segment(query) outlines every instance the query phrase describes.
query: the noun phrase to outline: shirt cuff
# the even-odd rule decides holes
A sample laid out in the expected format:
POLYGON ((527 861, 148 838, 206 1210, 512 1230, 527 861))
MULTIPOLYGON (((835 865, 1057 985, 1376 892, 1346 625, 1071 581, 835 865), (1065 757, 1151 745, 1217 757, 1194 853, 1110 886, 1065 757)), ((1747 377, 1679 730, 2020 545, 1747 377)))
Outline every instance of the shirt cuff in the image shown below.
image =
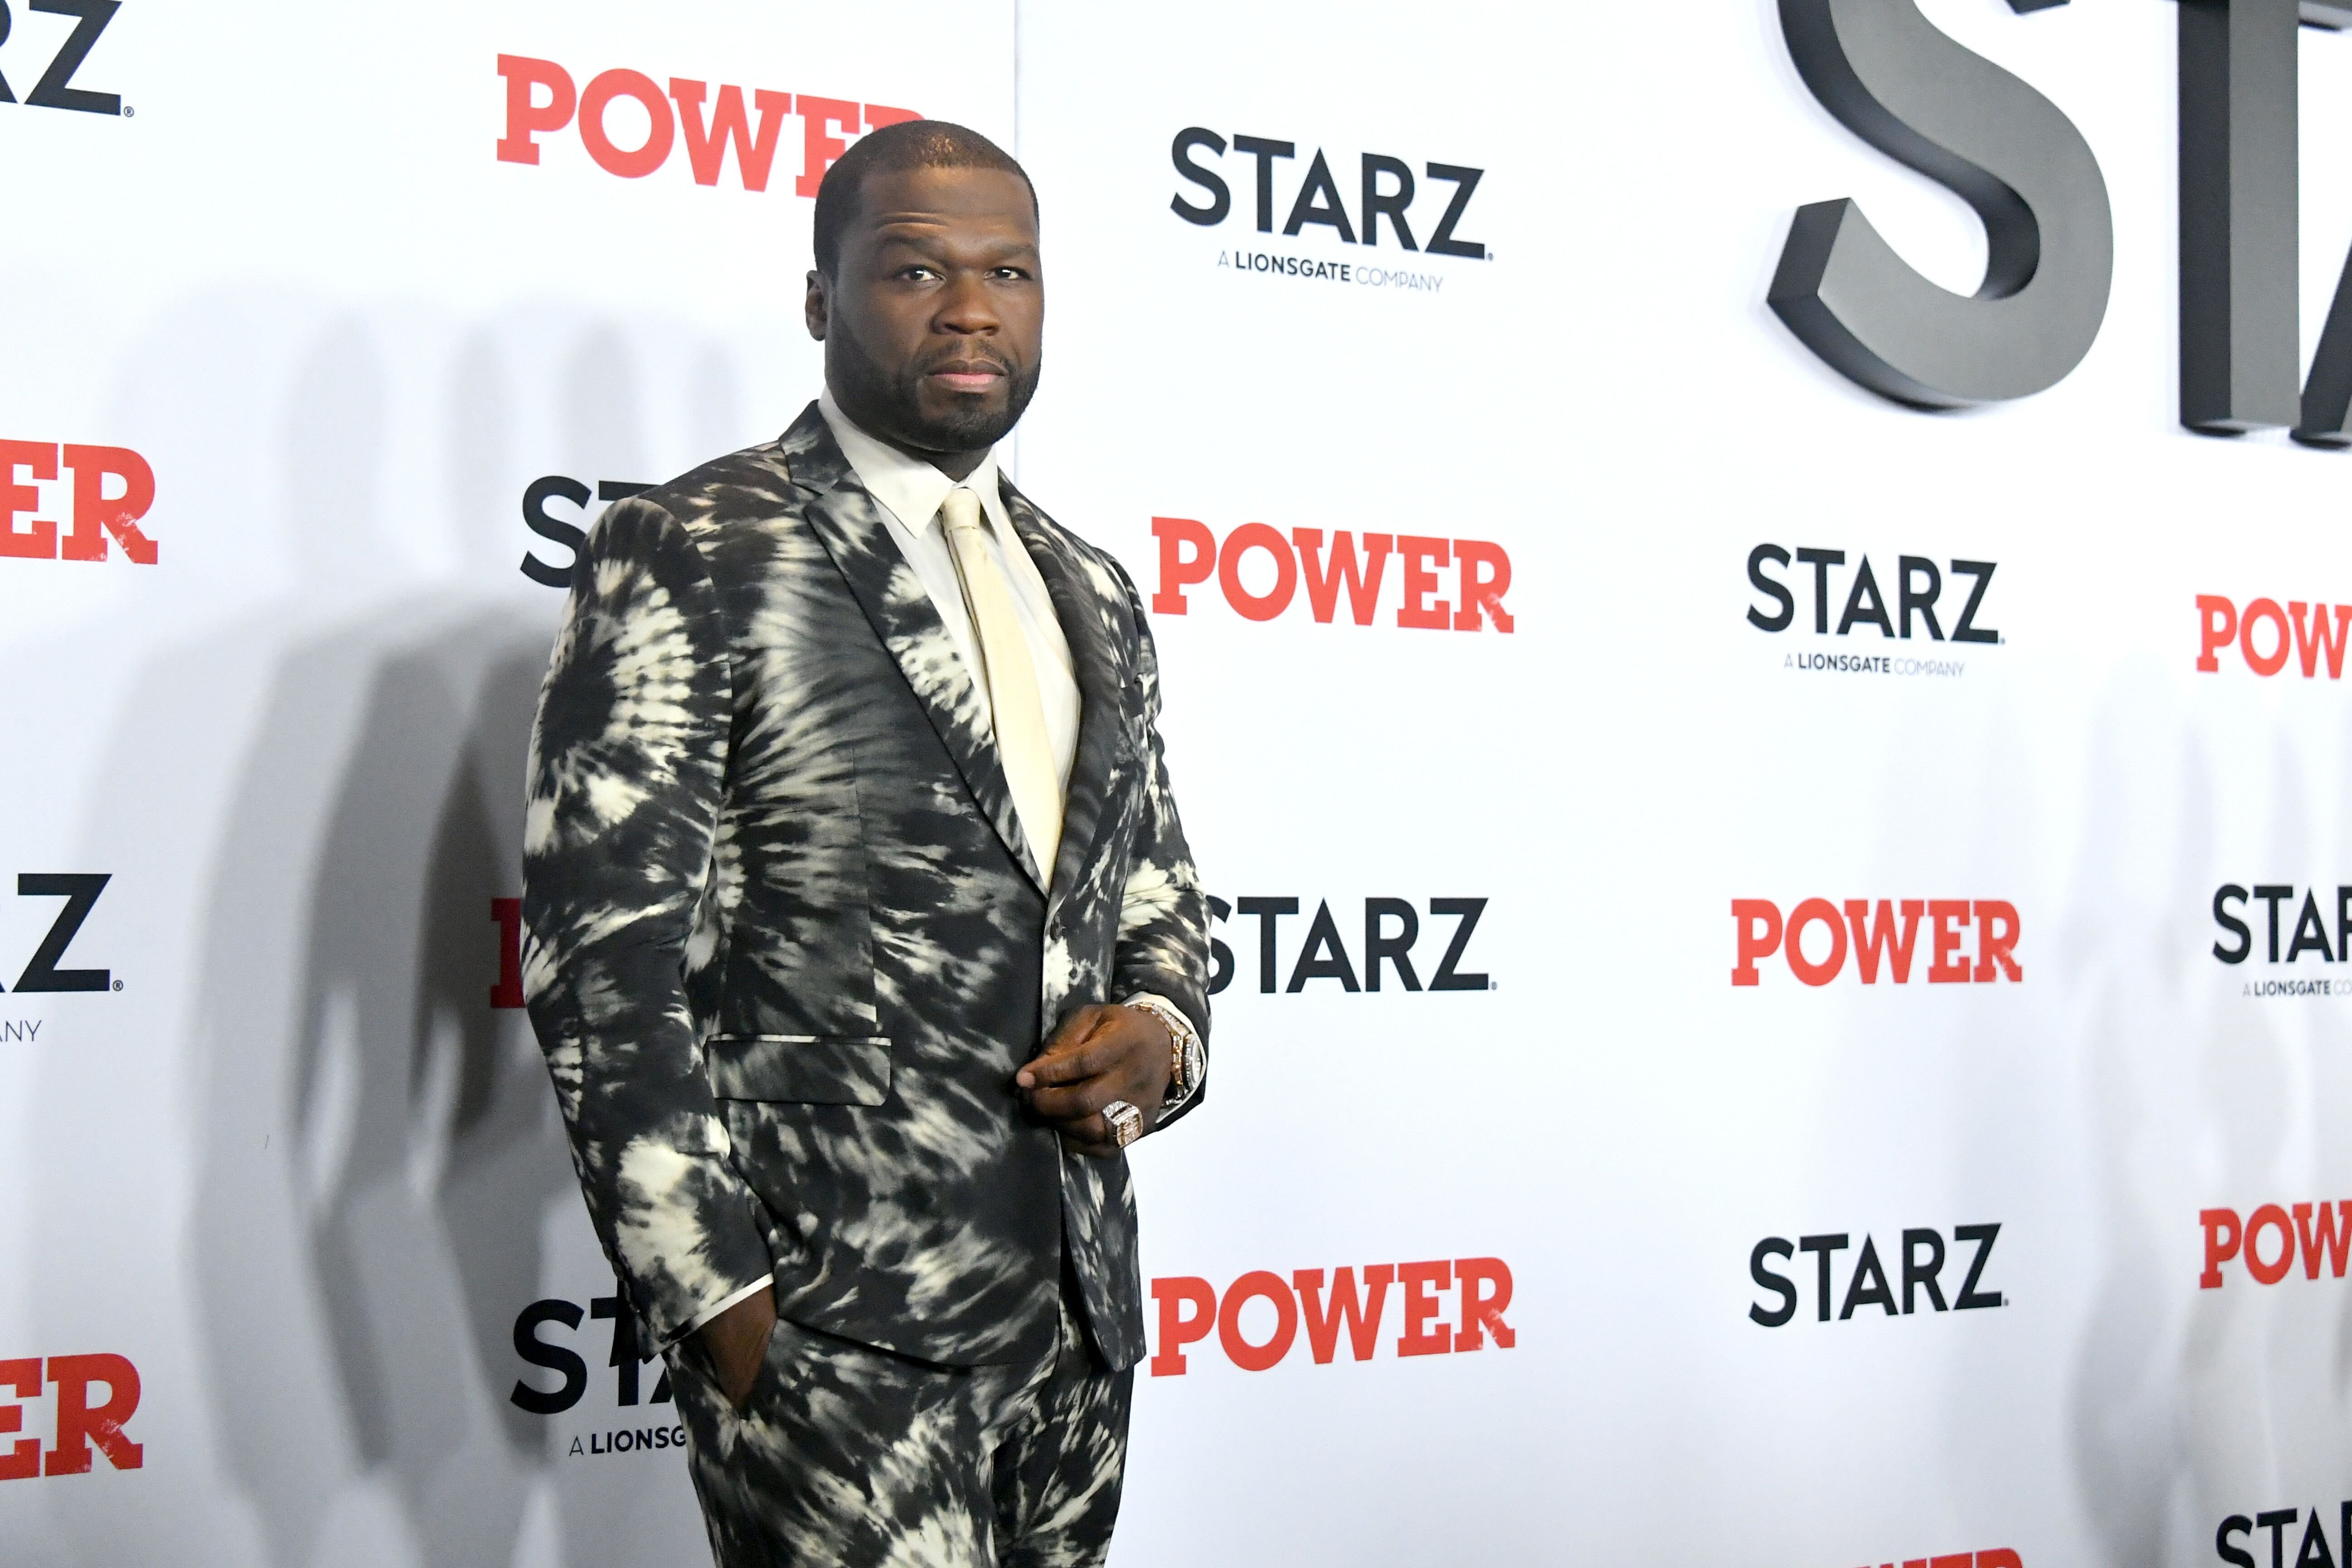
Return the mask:
POLYGON ((760 1291, 772 1289, 772 1277, 761 1279, 743 1287, 694 1318, 669 1343, 677 1343, 730 1310, 760 1291))
MULTIPOLYGON (((1171 1024, 1171 1032, 1177 1035, 1176 1045, 1189 1059, 1199 1063, 1205 1069, 1205 1057, 1201 1045, 1197 1026, 1181 1008, 1168 999, 1156 994, 1146 992, 1129 995, 1124 1005, 1131 1006, 1149 1004, 1157 1016, 1164 1011, 1162 1022, 1171 1024), (1183 1026, 1181 1029, 1173 1028, 1176 1024, 1183 1026)), ((1158 1113, 1158 1120, 1165 1120, 1200 1091, 1205 1075, 1203 1070, 1185 1085, 1183 1093, 1163 1102, 1158 1113)))

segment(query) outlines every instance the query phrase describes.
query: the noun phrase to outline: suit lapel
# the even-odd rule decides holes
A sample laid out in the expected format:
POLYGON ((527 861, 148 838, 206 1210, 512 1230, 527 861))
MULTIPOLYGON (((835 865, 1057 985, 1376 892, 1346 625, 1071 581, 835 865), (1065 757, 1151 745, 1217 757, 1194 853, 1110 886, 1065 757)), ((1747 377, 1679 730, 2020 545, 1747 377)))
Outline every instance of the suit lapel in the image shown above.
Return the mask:
POLYGON ((813 403, 782 440, 794 479, 817 492, 803 514, 848 584, 868 622, 892 657, 980 807, 1024 873, 1036 879, 980 692, 923 585, 893 541, 880 504, 862 487, 813 403))
POLYGON ((1046 585, 1070 652, 1082 702, 1079 734, 1065 802, 1063 833, 1049 890, 1048 921, 1094 858, 1095 841, 1120 766, 1132 753, 1127 707, 1129 670, 1125 640, 1115 635, 1110 616, 1124 614, 1127 600, 1116 584, 1100 582, 1093 569, 1058 538, 1026 498, 1007 482, 1002 488, 1012 523, 1046 585))

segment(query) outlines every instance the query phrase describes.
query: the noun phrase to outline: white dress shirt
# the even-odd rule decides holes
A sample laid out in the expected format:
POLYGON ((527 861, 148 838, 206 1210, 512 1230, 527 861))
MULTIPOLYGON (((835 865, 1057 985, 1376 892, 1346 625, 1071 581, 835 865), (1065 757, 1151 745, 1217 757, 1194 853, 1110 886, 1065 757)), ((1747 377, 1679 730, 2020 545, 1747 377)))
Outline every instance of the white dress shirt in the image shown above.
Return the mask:
POLYGON ((864 433, 840 410, 829 388, 820 395, 819 409, 859 480, 881 505, 894 541, 925 588, 971 674, 984 708, 990 701, 975 637, 940 509, 949 491, 961 484, 974 490, 982 502, 989 548, 1009 585, 1038 680, 1043 714, 1059 787, 1066 797, 1081 717, 1081 699, 1071 654, 1044 579, 1014 531, 1000 491, 999 472, 993 450, 961 481, 864 433))

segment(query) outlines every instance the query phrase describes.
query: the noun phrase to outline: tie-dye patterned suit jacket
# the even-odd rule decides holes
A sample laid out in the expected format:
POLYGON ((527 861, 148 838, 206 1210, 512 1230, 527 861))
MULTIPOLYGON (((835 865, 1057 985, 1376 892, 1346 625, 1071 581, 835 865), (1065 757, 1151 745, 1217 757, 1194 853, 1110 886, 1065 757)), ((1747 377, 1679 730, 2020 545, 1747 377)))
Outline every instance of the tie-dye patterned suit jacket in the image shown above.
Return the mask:
POLYGON ((709 1308, 772 1271, 780 1312, 801 1324, 940 1363, 974 1366, 1044 1356, 1052 1347, 1065 1253, 1097 1343, 1116 1368, 1144 1351, 1134 1202, 1126 1161, 1079 1157, 1023 1112, 1012 1079, 1069 1008, 1148 991, 1169 998, 1206 1031, 1206 910, 1161 761, 1154 647, 1135 588, 1112 557, 1074 537, 1006 486, 1009 515, 1050 590, 1083 695, 1081 727, 1051 888, 1037 885, 976 686, 931 603, 813 405, 781 439, 721 458, 605 511, 584 547, 541 696, 531 755, 524 865, 525 984, 593 1220, 652 1344, 669 1341, 709 1308))

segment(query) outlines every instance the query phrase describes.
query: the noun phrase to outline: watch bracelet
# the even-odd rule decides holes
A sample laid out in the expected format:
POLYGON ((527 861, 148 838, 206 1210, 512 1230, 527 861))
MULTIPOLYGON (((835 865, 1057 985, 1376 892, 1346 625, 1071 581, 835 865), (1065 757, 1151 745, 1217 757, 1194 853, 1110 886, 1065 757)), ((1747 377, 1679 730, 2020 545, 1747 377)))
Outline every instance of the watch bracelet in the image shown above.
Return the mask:
POLYGON ((1156 1017, 1170 1033, 1171 1043, 1171 1081, 1177 1102, 1188 1097, 1198 1086, 1188 1075, 1193 1051, 1198 1046, 1198 1036, 1188 1019, 1182 1018, 1172 1006, 1154 997, 1128 1004, 1156 1017))

